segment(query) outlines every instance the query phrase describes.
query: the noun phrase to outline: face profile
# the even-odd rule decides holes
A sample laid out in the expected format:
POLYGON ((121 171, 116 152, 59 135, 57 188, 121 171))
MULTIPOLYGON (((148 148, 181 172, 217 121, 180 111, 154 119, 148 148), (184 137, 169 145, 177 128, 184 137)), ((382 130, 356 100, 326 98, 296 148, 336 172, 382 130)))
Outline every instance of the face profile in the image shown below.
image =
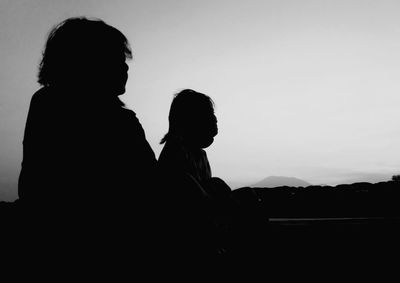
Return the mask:
POLYGON ((117 56, 119 57, 114 59, 106 62, 106 64, 98 69, 99 73, 95 75, 93 79, 98 81, 100 84, 99 88, 103 91, 107 90, 108 92, 113 94, 117 96, 121 95, 125 93, 125 88, 128 78, 128 72, 129 68, 127 62, 123 56, 117 56))
POLYGON ((214 112, 214 103, 210 97, 206 95, 190 89, 186 89, 176 94, 172 102, 169 115, 169 131, 160 143, 166 142, 170 138, 177 138, 182 140, 182 142, 188 146, 196 148, 208 148, 213 142, 215 137, 218 133, 217 119, 214 112))
POLYGON ((214 113, 209 109, 204 113, 195 113, 192 118, 193 120, 189 123, 192 123, 192 126, 189 126, 185 132, 184 137, 187 143, 195 147, 202 148, 206 148, 210 146, 214 142, 214 138, 218 133, 217 119, 214 113))

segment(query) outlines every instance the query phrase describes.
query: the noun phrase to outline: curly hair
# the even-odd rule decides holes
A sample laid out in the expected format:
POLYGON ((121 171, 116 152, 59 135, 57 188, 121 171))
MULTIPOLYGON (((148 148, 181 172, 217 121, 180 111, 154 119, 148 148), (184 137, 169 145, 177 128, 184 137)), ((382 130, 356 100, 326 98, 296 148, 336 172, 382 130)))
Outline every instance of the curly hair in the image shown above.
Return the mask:
POLYGON ((70 80, 73 75, 80 72, 84 72, 85 67, 92 66, 93 62, 105 60, 108 54, 124 54, 126 59, 132 59, 132 53, 130 45, 126 37, 117 29, 107 24, 103 21, 99 19, 89 19, 85 17, 75 17, 73 18, 68 18, 51 29, 46 42, 39 67, 38 78, 38 83, 43 86, 48 86, 55 85, 63 80, 68 79, 70 80))

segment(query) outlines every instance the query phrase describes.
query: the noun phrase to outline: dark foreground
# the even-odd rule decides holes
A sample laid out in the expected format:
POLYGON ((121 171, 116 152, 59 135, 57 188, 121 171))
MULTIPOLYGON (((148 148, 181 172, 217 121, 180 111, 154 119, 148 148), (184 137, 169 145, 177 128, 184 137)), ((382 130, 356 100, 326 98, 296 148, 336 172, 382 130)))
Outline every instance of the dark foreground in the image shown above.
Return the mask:
MULTIPOLYGON (((249 191, 255 192, 259 200, 257 209, 259 220, 254 222, 258 227, 239 232, 243 235, 243 241, 238 240, 212 262, 216 264, 226 264, 230 266, 250 266, 253 273, 262 275, 267 272, 283 275, 295 275, 290 271, 306 274, 312 273, 316 270, 323 270, 330 273, 341 274, 347 270, 355 274, 365 274, 378 269, 395 270, 400 254, 400 187, 398 182, 386 182, 375 184, 364 183, 332 187, 317 187, 299 188, 283 187, 271 189, 261 188, 242 188, 235 191, 234 195, 245 203, 249 191)), ((46 233, 41 233, 40 227, 27 223, 17 223, 20 212, 17 201, 13 203, 0 202, 0 214, 3 225, 2 234, 10 237, 2 241, 21 255, 20 247, 26 250, 33 246, 36 252, 42 250, 36 245, 46 243, 46 239, 52 240, 52 229, 45 229, 46 233)), ((70 239, 66 237, 60 242, 52 243, 55 254, 67 247, 70 239)), ((158 254, 153 252, 145 261, 151 265, 157 262, 158 254)), ((106 252, 106 241, 91 248, 106 252)), ((97 238, 87 238, 87 243, 97 238)), ((254 202, 248 202, 248 205, 254 206, 254 202)), ((120 246, 120 252, 123 253, 124 248, 120 246)), ((79 231, 74 236, 79 238, 79 231)), ((28 257, 32 261, 32 253, 28 257)), ((156 236, 153 240, 158 241, 156 236)))

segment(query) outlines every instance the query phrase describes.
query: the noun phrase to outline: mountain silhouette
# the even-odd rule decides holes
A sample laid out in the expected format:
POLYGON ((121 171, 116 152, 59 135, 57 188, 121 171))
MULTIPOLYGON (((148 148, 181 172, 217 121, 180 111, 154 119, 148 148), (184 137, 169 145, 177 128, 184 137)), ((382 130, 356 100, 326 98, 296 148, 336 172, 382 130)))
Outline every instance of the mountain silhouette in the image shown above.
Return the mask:
POLYGON ((297 187, 306 187, 311 186, 311 184, 303 180, 294 177, 276 176, 270 176, 252 185, 252 187, 266 187, 270 188, 282 186, 297 187))

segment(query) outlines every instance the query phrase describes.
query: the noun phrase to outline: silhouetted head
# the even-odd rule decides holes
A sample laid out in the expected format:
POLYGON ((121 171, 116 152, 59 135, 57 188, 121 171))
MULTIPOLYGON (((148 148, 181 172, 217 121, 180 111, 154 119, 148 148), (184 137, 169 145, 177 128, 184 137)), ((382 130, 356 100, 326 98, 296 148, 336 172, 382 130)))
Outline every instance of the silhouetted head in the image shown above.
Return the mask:
POLYGON ((198 148, 205 148, 211 145, 218 132, 217 121, 214 111, 214 103, 210 97, 206 95, 190 89, 186 89, 176 94, 172 102, 169 114, 169 131, 160 142, 163 143, 174 137, 182 140, 187 145, 198 148))
POLYGON ((54 27, 49 33, 39 68, 38 81, 42 86, 60 86, 64 88, 81 89, 93 91, 100 91, 104 94, 119 95, 124 93, 128 74, 128 67, 125 61, 132 58, 132 54, 128 40, 120 31, 113 27, 98 19, 88 19, 84 17, 69 18, 54 27))

